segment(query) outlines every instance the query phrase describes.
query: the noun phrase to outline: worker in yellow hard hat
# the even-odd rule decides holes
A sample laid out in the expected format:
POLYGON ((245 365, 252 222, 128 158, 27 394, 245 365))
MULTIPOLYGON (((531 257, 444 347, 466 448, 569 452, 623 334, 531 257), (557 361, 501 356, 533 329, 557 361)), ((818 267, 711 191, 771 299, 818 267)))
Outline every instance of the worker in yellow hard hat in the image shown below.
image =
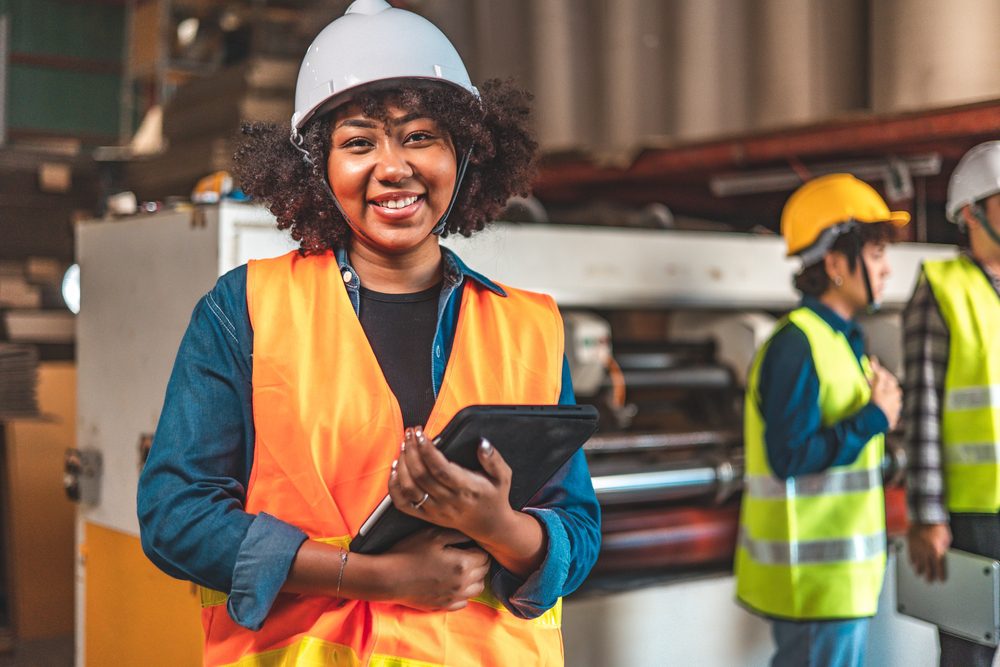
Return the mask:
POLYGON ((909 220, 908 213, 891 211, 872 187, 848 174, 833 174, 807 182, 788 199, 780 221, 789 256, 799 256, 803 267, 794 284, 802 294, 802 304, 785 317, 755 356, 747 382, 744 428, 746 467, 736 559, 737 597, 742 605, 770 620, 777 649, 771 664, 777 666, 862 666, 870 619, 875 614, 885 566, 885 523, 881 469, 885 433, 897 424, 902 396, 896 379, 865 353, 863 336, 854 316, 878 306, 889 270, 885 246, 909 220))

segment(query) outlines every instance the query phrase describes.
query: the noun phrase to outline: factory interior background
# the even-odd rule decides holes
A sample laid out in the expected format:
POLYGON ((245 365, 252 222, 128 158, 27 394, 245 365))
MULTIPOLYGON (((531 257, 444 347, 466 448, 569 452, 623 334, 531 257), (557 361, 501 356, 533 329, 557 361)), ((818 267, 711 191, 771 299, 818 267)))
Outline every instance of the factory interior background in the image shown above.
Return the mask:
MULTIPOLYGON (((598 407, 601 427, 585 448, 603 514, 601 553, 591 577, 563 605, 567 665, 765 665, 774 646, 766 624, 735 603, 732 571, 744 467, 742 407, 751 357, 781 316, 799 303, 778 227, 782 208, 792 191, 811 177, 846 171, 873 185, 893 210, 909 211, 881 312, 862 318, 870 347, 893 374, 902 373, 901 315, 924 259, 953 256, 958 231, 945 217, 948 178, 969 148, 1000 136, 1000 1, 982 0, 392 0, 436 23, 463 55, 473 82, 511 77, 533 94, 533 123, 541 157, 531 196, 512 199, 494 228, 472 239, 447 238, 467 263, 504 283, 550 293, 563 314, 577 401, 598 407)), ((137 478, 152 441, 174 355, 195 303, 225 270, 293 248, 265 210, 243 196, 230 169, 241 121, 290 119, 298 67, 313 36, 348 7, 346 0, 0 0, 0 665, 196 665, 202 660, 198 592, 193 584, 171 579, 146 560, 139 546, 135 504, 137 478)), ((896 610, 891 548, 887 578, 869 641, 867 665, 936 665, 937 630, 896 610)), ((890 541, 906 534, 905 453, 898 430, 887 438, 886 517, 890 541)))

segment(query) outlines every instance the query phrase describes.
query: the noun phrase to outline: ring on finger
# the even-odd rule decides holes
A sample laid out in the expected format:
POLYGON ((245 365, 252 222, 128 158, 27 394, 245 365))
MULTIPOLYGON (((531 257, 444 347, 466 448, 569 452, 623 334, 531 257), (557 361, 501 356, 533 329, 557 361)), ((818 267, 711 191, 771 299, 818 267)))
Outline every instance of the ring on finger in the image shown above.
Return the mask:
POLYGON ((423 504, 427 501, 429 497, 429 493, 425 492, 422 498, 417 502, 411 503, 414 509, 420 509, 423 504))

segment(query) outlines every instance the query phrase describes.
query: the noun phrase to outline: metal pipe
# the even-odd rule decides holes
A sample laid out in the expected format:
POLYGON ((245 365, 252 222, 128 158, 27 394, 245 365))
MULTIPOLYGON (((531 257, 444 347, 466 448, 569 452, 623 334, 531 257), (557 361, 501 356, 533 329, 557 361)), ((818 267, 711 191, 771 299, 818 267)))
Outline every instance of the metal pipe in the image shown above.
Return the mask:
POLYGON ((599 501, 606 504, 618 504, 628 502, 646 502, 670 500, 698 495, 713 489, 716 483, 716 475, 714 467, 702 467, 690 469, 675 469, 602 476, 593 478, 594 488, 599 501))
POLYGON ((678 433, 618 434, 593 436, 584 446, 585 451, 596 454, 632 453, 652 451, 661 451, 712 446, 729 446, 742 444, 742 433, 738 431, 711 431, 707 430, 678 433))
POLYGON ((618 505, 634 503, 661 502, 710 495, 714 495, 714 502, 721 503, 737 489, 742 475, 742 462, 728 459, 717 463, 708 461, 668 465, 655 470, 646 470, 595 475, 592 479, 597 498, 602 505, 618 505))
POLYGON ((732 375, 728 368, 716 366, 692 366, 672 369, 644 370, 623 370, 626 387, 698 388, 723 388, 733 386, 732 375))
MULTIPOLYGON (((717 197, 774 192, 790 192, 802 183, 802 177, 789 167, 714 176, 709 181, 711 192, 717 197)), ((891 172, 889 161, 885 159, 847 162, 834 162, 809 166, 810 173, 814 176, 835 173, 847 172, 865 180, 886 180, 890 178, 891 172)), ((909 170, 911 176, 936 176, 941 172, 942 159, 940 153, 931 153, 900 158, 909 170)))

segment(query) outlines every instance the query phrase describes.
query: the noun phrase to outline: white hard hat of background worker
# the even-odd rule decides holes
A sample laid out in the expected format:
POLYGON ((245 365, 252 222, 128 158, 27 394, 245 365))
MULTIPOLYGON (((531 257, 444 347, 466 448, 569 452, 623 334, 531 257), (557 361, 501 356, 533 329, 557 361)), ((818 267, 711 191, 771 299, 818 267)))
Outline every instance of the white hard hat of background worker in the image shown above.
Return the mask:
POLYGON ((1000 194, 1000 141, 993 140, 977 145, 968 151, 960 160, 949 181, 946 209, 946 216, 950 222, 960 225, 964 223, 962 212, 966 206, 970 207, 970 212, 993 242, 1000 245, 1000 231, 991 226, 982 201, 993 195, 1000 194))
POLYGON ((841 237, 851 236, 856 240, 851 249, 849 261, 860 263, 869 309, 877 309, 879 305, 873 293, 869 271, 861 252, 863 243, 860 231, 863 224, 888 223, 898 227, 906 225, 910 219, 909 213, 904 211, 892 211, 874 188, 848 173, 826 175, 807 182, 794 192, 784 206, 781 217, 781 232, 786 242, 788 257, 799 256, 805 269, 821 262, 841 237))
MULTIPOLYGON (((350 101, 354 93, 374 88, 389 89, 401 85, 425 82, 429 85, 447 85, 463 90, 478 100, 479 92, 472 83, 460 55, 445 35, 431 22, 412 12, 391 7, 385 0, 355 0, 341 17, 332 22, 318 34, 308 49, 300 67, 295 92, 295 106, 291 121, 291 142, 309 164, 314 160, 303 146, 302 129, 312 120, 350 101)), ((434 234, 442 231, 459 192, 471 155, 471 147, 456 147, 458 161, 455 184, 451 202, 434 228, 434 234)), ((344 218, 349 218, 331 191, 330 195, 344 218)))

